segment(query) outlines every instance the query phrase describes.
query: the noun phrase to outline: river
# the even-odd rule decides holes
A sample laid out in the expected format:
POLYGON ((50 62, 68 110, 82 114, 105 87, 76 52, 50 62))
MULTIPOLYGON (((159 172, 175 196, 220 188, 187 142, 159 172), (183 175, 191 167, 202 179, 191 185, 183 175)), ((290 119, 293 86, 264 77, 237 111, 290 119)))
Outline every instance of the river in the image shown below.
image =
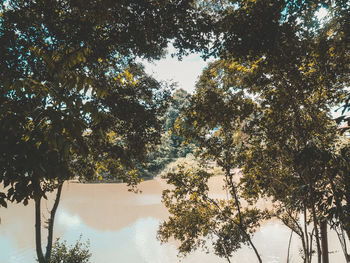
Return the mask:
MULTIPOLYGON (((131 193, 124 184, 82 184, 71 182, 64 184, 61 201, 57 212, 55 224, 55 236, 67 240, 68 244, 73 244, 82 234, 82 241, 90 240, 91 263, 172 263, 178 262, 189 263, 202 263, 207 262, 216 263, 227 262, 212 253, 208 254, 202 251, 195 252, 185 258, 177 258, 176 242, 161 244, 156 238, 156 234, 159 223, 167 218, 167 211, 161 202, 161 192, 167 186, 163 180, 157 178, 149 181, 142 182, 138 188, 143 192, 139 194, 131 193)), ((10 204, 8 208, 0 208, 0 215, 1 221, 0 228, 0 263, 35 263, 34 232, 34 207, 32 203, 25 207, 20 204, 10 204)), ((253 240, 262 256, 263 261, 269 263, 286 262, 287 247, 290 231, 277 221, 271 221, 264 224, 254 236, 253 240)), ((329 237, 330 262, 345 262, 336 235, 330 231, 329 237)), ((247 247, 243 247, 233 255, 232 262, 256 262, 253 250, 247 247)), ((299 252, 301 246, 295 235, 292 239, 290 262, 302 262, 299 252)), ((212 178, 211 187, 215 196, 224 196, 225 192, 221 189, 221 177, 212 178)), ((44 201, 41 206, 45 213, 51 206, 53 201, 44 201)), ((49 196, 49 200, 53 200, 53 196, 49 196)), ((45 238, 46 232, 42 231, 45 238)))

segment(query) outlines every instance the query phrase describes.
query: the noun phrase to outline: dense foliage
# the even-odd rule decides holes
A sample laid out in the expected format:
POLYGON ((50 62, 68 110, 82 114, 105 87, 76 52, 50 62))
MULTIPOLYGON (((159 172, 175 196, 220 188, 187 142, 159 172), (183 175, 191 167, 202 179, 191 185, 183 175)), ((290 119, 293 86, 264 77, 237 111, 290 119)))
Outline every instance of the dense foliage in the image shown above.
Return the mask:
POLYGON ((169 41, 176 36, 192 30, 197 27, 192 13, 192 1, 70 1, 52 0, 27 1, 1 1, 0 10, 0 139, 0 183, 4 183, 5 189, 0 195, 0 204, 6 207, 6 201, 27 203, 32 198, 35 203, 37 256, 40 263, 49 262, 51 255, 54 218, 59 203, 63 182, 76 176, 92 177, 106 173, 121 177, 134 186, 139 180, 134 166, 144 159, 149 148, 159 142, 161 123, 160 117, 166 108, 168 94, 158 82, 144 72, 142 66, 135 63, 137 57, 148 59, 160 58, 169 41), (56 198, 48 220, 48 240, 45 254, 41 247, 41 213, 40 202, 42 198, 46 198, 46 193, 57 189, 56 198), (188 21, 181 31, 179 21, 188 21))
MULTIPOLYGON (((179 121, 178 130, 179 134, 190 140, 194 140, 201 148, 200 157, 205 161, 215 160, 225 171, 227 189, 231 190, 231 196, 228 200, 235 204, 229 207, 230 215, 225 222, 242 222, 239 215, 242 211, 239 203, 245 200, 252 204, 261 197, 268 197, 276 207, 270 214, 278 217, 302 239, 303 262, 310 262, 315 250, 319 261, 328 262, 327 237, 327 223, 337 230, 342 241, 345 257, 349 260, 346 244, 350 237, 348 226, 348 190, 349 172, 346 164, 348 141, 332 116, 332 111, 347 102, 349 81, 349 1, 209 1, 204 3, 214 18, 212 53, 220 57, 216 61, 208 65, 197 84, 191 103, 179 121), (232 173, 234 167, 241 167, 241 174, 232 173)), ((179 191, 178 183, 186 183, 183 172, 168 174, 168 181, 176 187, 164 196, 164 201, 171 214, 171 218, 161 226, 160 235, 165 240, 172 236, 181 241, 181 253, 186 244, 186 253, 196 249, 207 233, 200 230, 210 231, 212 225, 221 221, 213 216, 212 221, 204 222, 205 226, 191 223, 186 218, 196 215, 196 209, 185 210, 192 215, 182 216, 184 210, 175 209, 176 205, 182 206, 184 198, 190 194, 179 191), (187 245, 189 241, 184 233, 195 233, 191 238, 192 246, 187 245)), ((247 241, 238 237, 247 231, 250 235, 256 226, 247 225, 237 233, 232 226, 228 236, 235 237, 236 246, 247 241)), ((228 256, 234 249, 232 239, 226 239, 221 245, 226 251, 220 250, 214 241, 215 252, 229 260, 228 256)), ((208 191, 198 191, 199 198, 207 201, 208 191)), ((210 209, 210 203, 198 202, 198 208, 210 209)), ((206 183, 208 175, 195 174, 206 183)), ((255 250, 258 260, 263 260, 255 250)), ((214 227, 218 232, 221 227, 214 227)), ((343 117, 336 120, 347 119, 343 117)))

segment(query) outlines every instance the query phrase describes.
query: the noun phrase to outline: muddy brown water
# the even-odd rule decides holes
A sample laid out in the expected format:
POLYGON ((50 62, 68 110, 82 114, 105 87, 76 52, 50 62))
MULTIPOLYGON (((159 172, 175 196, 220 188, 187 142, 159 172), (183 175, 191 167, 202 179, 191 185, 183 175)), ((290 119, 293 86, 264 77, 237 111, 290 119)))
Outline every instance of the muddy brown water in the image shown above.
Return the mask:
MULTIPOLYGON (((156 178, 140 184, 141 195, 129 192, 125 184, 82 184, 71 182, 64 184, 61 201, 57 213, 55 227, 55 237, 60 237, 72 245, 82 234, 82 241, 89 240, 92 257, 92 263, 171 263, 175 262, 194 263, 212 262, 216 263, 227 262, 212 253, 207 254, 202 251, 195 252, 185 258, 177 258, 176 242, 162 244, 155 238, 159 223, 167 218, 168 214, 166 209, 161 202, 161 193, 167 186, 163 180, 156 178)), ((35 263, 34 232, 34 211, 33 202, 25 207, 20 204, 12 204, 6 209, 1 207, 0 212, 1 221, 0 228, 0 263, 35 263)), ((264 261, 269 263, 286 262, 287 248, 290 231, 277 221, 269 221, 263 225, 255 235, 253 239, 264 261)), ((329 235, 330 258, 332 262, 345 262, 336 236, 332 231, 329 235)), ((232 255, 232 262, 257 262, 252 249, 244 247, 232 255)), ((222 177, 211 178, 210 184, 213 197, 225 197, 227 193, 222 188, 222 177)), ((290 262, 302 262, 299 252, 301 247, 298 237, 292 237, 290 262)), ((47 216, 47 212, 51 207, 53 201, 46 201, 42 202, 43 217, 47 216)), ((262 201, 261 205, 269 206, 262 201)), ((49 200, 53 200, 53 196, 49 196, 49 200)))

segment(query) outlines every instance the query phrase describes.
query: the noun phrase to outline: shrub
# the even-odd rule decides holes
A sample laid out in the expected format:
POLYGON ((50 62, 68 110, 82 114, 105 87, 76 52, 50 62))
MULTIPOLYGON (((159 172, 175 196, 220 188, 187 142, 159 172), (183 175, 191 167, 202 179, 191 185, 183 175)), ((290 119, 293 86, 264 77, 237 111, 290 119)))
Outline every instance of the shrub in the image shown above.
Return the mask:
POLYGON ((61 242, 59 238, 56 240, 53 246, 51 258, 50 263, 90 263, 90 260, 91 254, 89 251, 90 244, 88 240, 86 243, 81 242, 81 236, 78 241, 74 245, 68 246, 66 241, 61 242))

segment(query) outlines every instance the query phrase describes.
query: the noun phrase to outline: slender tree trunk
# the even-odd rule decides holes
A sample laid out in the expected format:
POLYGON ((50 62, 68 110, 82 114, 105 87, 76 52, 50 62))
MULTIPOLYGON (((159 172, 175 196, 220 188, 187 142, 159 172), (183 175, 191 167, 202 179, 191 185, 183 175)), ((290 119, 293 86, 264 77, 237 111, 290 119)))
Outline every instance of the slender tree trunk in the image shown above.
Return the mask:
POLYGON ((310 234, 310 242, 309 249, 310 247, 309 255, 310 253, 310 258, 309 262, 311 263, 312 262, 313 250, 313 238, 315 230, 315 228, 313 228, 311 233, 310 234))
POLYGON ((322 263, 329 263, 329 259, 328 242, 327 227, 327 223, 325 220, 321 220, 320 223, 321 240, 322 252, 322 263))
POLYGON ((231 263, 229 256, 227 255, 225 246, 222 244, 222 246, 224 250, 226 259, 227 259, 228 263, 231 263))
MULTIPOLYGON (((342 203, 343 202, 342 200, 337 194, 336 186, 334 182, 334 175, 328 173, 327 176, 328 179, 332 189, 333 195, 336 205, 340 212, 340 219, 339 219, 342 226, 342 229, 346 228, 345 230, 347 234, 348 239, 350 242, 350 224, 347 219, 349 217, 345 215, 350 213, 345 212, 342 203)), ((346 195, 346 197, 345 199, 347 204, 350 204, 350 195, 346 195)), ((345 187, 346 189, 350 189, 350 185, 346 185, 345 187)), ((345 181, 348 181, 346 178, 345 181)), ((347 256, 347 252, 345 252, 346 254, 347 256)))
POLYGON ((309 243, 308 235, 307 220, 307 212, 306 205, 304 205, 303 213, 304 215, 304 225, 305 241, 306 245, 305 256, 306 263, 310 263, 311 261, 312 251, 311 253, 312 247, 310 250, 309 243))
MULTIPOLYGON (((347 237, 348 241, 350 242, 350 208, 350 190, 348 190, 346 194, 345 193, 346 207, 346 217, 344 217, 343 228, 345 230, 347 237)), ((347 189, 350 189, 350 184, 347 184, 346 187, 347 189)), ((349 256, 348 255, 350 261, 350 254, 349 256)))
MULTIPOLYGON (((342 215, 344 216, 342 224, 343 224, 342 228, 344 229, 347 235, 347 238, 350 243, 350 174, 348 170, 348 168, 347 168, 343 170, 343 174, 344 178, 343 179, 344 189, 346 189, 344 193, 345 196, 343 197, 345 202, 344 208, 345 206, 345 212, 342 208, 341 211, 346 215, 342 215)), ((348 256, 348 260, 350 261, 350 253, 348 256)), ((344 206, 339 206, 342 207, 344 206)))
POLYGON ((318 222, 316 212, 314 205, 314 202, 312 202, 312 213, 314 224, 315 233, 317 249, 318 263, 321 263, 322 261, 322 255, 320 241, 320 236, 318 226, 318 222))
POLYGON ((350 224, 350 221, 347 225, 343 225, 343 228, 346 234, 347 238, 347 239, 350 243, 350 226, 349 228, 350 224))
POLYGON ((225 256, 225 257, 228 262, 228 263, 232 263, 231 262, 229 255, 227 253, 225 245, 222 243, 221 244, 221 245, 223 249, 225 256))
POLYGON ((335 230, 337 234, 339 241, 342 247, 343 253, 345 257, 347 263, 350 263, 350 256, 347 251, 346 236, 345 238, 346 233, 345 233, 343 228, 341 224, 340 226, 340 230, 337 229, 337 227, 335 227, 335 230))
POLYGON ((291 234, 290 235, 288 244, 287 257, 287 263, 289 263, 290 250, 292 237, 293 233, 293 230, 291 230, 291 234))
POLYGON ((310 263, 309 260, 308 245, 306 245, 308 241, 307 240, 307 233, 304 235, 303 231, 300 236, 302 242, 302 246, 304 254, 304 263, 310 263))
POLYGON ((46 250, 45 259, 48 263, 50 261, 52 248, 53 239, 53 235, 54 221, 56 213, 60 200, 62 189, 63 183, 61 183, 58 187, 56 195, 56 198, 52 209, 50 213, 50 217, 48 221, 48 234, 46 250))
POLYGON ((41 204, 40 206, 41 201, 41 197, 37 197, 34 201, 35 201, 35 235, 36 247, 36 251, 39 263, 46 263, 46 261, 43 254, 41 243, 41 204))
POLYGON ((244 233, 248 240, 248 242, 252 247, 258 259, 259 263, 262 263, 262 260, 254 244, 251 239, 250 235, 248 233, 241 229, 242 232, 244 233))
POLYGON ((237 194, 235 185, 234 184, 232 177, 232 175, 229 168, 227 169, 226 170, 226 179, 230 185, 231 189, 231 196, 234 198, 236 207, 237 209, 239 219, 239 223, 242 227, 243 223, 243 220, 241 215, 240 204, 237 194))
POLYGON ((235 201, 235 203, 237 210, 239 221, 239 226, 241 230, 246 236, 250 245, 251 245, 257 257, 259 262, 262 263, 262 260, 255 246, 252 241, 250 236, 243 228, 243 224, 244 224, 241 212, 239 199, 236 190, 236 188, 232 179, 232 175, 229 168, 227 168, 226 171, 226 179, 230 185, 231 190, 231 194, 235 201))
MULTIPOLYGON (((297 227, 297 229, 295 229, 287 224, 284 224, 291 229, 291 231, 296 233, 299 237, 301 239, 303 252, 304 254, 304 263, 309 263, 309 255, 307 245, 306 245, 308 241, 307 236, 307 232, 306 234, 303 232, 308 230, 306 229, 303 230, 302 226, 300 225, 297 219, 293 216, 293 212, 288 212, 288 209, 286 209, 286 211, 289 217, 294 223, 297 227)), ((289 262, 290 247, 291 243, 292 233, 291 234, 289 241, 287 257, 287 262, 289 262)), ((306 221, 306 214, 304 214, 305 219, 306 221)))
POLYGON ((56 213, 59 203, 62 190, 63 183, 62 183, 58 186, 55 201, 53 207, 50 212, 50 217, 48 221, 48 233, 46 251, 45 256, 44 256, 41 243, 42 239, 41 232, 41 197, 36 198, 34 199, 35 203, 35 234, 36 246, 36 250, 38 261, 40 263, 47 263, 50 261, 52 248, 53 239, 53 235, 54 221, 56 213))

